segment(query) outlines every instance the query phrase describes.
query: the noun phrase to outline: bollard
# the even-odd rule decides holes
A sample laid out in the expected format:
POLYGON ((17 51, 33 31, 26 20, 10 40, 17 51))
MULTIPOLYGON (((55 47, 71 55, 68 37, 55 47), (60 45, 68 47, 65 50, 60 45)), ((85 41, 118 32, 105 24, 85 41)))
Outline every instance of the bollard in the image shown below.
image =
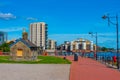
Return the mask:
POLYGON ((74 55, 74 61, 78 61, 78 54, 76 52, 74 55))

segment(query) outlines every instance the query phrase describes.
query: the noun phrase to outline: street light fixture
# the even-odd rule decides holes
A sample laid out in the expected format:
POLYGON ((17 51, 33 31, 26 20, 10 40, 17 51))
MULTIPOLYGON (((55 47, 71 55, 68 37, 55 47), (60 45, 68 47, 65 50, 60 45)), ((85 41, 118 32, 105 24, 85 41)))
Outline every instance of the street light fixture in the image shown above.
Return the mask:
POLYGON ((118 26, 118 15, 117 15, 114 17, 110 17, 109 14, 107 15, 105 15, 101 18, 106 19, 108 19, 108 26, 110 26, 110 23, 114 25, 116 25, 116 40, 117 46, 116 44, 117 50, 117 66, 118 70, 120 66, 119 65, 119 37, 118 33, 119 35, 118 26), (116 18, 116 23, 111 22, 110 18, 116 18))
POLYGON ((94 56, 97 61, 97 52, 98 48, 97 50, 98 42, 97 32, 95 33, 95 37, 93 32, 89 32, 90 35, 91 33, 92 37, 94 36, 96 40, 96 49, 94 55, 94 56))

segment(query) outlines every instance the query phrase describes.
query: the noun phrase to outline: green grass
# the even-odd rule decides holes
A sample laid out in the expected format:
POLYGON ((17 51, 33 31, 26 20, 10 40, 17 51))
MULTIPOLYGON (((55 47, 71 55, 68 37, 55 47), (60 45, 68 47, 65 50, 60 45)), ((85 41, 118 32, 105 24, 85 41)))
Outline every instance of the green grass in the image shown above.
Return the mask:
POLYGON ((35 61, 16 61, 8 60, 11 58, 8 56, 0 56, 0 63, 15 63, 28 64, 71 64, 71 62, 69 60, 58 57, 52 56, 38 56, 38 59, 35 61))

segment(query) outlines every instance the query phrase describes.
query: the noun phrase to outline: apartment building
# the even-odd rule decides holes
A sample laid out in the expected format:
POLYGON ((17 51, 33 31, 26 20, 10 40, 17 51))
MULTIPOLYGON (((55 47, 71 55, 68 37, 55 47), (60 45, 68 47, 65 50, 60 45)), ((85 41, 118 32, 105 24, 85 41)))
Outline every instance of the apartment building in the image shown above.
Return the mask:
POLYGON ((84 50, 87 52, 93 51, 94 48, 93 41, 91 41, 84 39, 81 38, 73 41, 71 41, 71 51, 77 51, 78 52, 84 50))
POLYGON ((44 22, 39 22, 35 23, 31 23, 30 26, 30 41, 36 45, 36 46, 41 48, 45 50, 47 47, 47 35, 48 37, 47 32, 48 32, 47 29, 47 24, 44 22))
POLYGON ((55 50, 56 49, 56 45, 57 45, 56 41, 54 40, 49 39, 47 42, 48 44, 47 45, 47 49, 50 50, 55 50))
POLYGON ((0 44, 1 44, 7 41, 7 33, 2 31, 0 31, 0 44))

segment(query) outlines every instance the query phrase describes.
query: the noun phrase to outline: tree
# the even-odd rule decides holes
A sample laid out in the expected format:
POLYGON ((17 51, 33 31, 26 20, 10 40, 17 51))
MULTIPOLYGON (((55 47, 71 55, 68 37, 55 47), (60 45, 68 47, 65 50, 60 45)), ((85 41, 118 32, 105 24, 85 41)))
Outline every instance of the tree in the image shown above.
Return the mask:
POLYGON ((104 47, 103 48, 102 46, 101 51, 108 51, 108 48, 104 47))
POLYGON ((0 46, 0 50, 2 50, 4 52, 9 52, 10 50, 9 44, 5 43, 4 43, 0 46))

